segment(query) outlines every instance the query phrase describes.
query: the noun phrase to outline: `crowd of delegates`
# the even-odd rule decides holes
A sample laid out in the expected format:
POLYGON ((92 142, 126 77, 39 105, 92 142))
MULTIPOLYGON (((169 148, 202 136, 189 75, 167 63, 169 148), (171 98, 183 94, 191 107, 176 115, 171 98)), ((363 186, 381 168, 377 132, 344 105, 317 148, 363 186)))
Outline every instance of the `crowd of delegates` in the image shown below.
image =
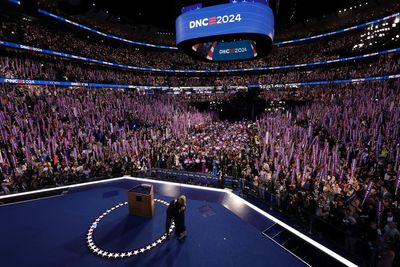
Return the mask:
MULTIPOLYGON (((276 40, 285 40, 297 38, 300 36, 304 37, 336 30, 342 28, 352 26, 370 20, 382 17, 395 12, 400 8, 400 4, 393 0, 383 3, 375 3, 371 1, 362 8, 355 8, 351 10, 347 8, 348 12, 336 13, 339 17, 331 15, 332 18, 324 17, 324 24, 319 21, 315 21, 306 25, 299 23, 295 25, 283 25, 283 27, 277 24, 276 35, 276 40)), ((90 26, 98 30, 134 40, 143 40, 152 43, 170 45, 175 45, 175 35, 155 35, 151 33, 145 35, 141 32, 137 32, 134 25, 122 23, 120 19, 110 14, 106 14, 107 19, 100 19, 98 14, 92 10, 83 15, 77 15, 70 17, 59 9, 57 1, 40 0, 38 5, 43 9, 48 10, 61 16, 67 17, 74 21, 90 26)))
POLYGON ((335 31, 338 29, 349 27, 386 16, 394 13, 398 11, 400 7, 400 4, 396 1, 389 0, 384 2, 376 1, 365 1, 366 5, 361 8, 358 7, 350 9, 351 5, 346 7, 346 12, 342 6, 342 10, 334 15, 323 16, 322 20, 319 19, 308 21, 302 24, 299 23, 295 25, 280 30, 279 35, 280 39, 288 40, 298 38, 299 35, 307 37, 328 32, 335 31))
POLYGON ((160 141, 159 136, 179 138, 187 135, 190 129, 196 125, 203 125, 212 121, 212 114, 197 112, 183 102, 166 98, 156 99, 135 94, 130 90, 63 89, 59 88, 19 88, 12 86, 1 86, 2 98, 0 102, 1 143, 0 162, 2 169, 2 175, 8 185, 4 191, 22 190, 41 187, 47 184, 64 183, 57 178, 71 177, 85 174, 94 176, 101 172, 107 173, 116 167, 120 172, 126 167, 141 169, 149 167, 155 147, 152 142, 160 141))
POLYGON ((91 10, 83 16, 78 15, 74 16, 69 16, 62 12, 58 7, 58 1, 39 1, 39 7, 50 12, 69 19, 102 32, 108 33, 120 37, 126 38, 132 40, 154 44, 175 46, 175 34, 171 33, 170 30, 161 30, 156 32, 147 30, 149 29, 148 25, 141 25, 133 24, 132 21, 127 21, 123 18, 111 15, 102 10, 103 14, 99 16, 99 12, 96 10, 91 10))
MULTIPOLYGON (((398 253, 400 234, 397 227, 400 217, 399 189, 400 185, 400 106, 400 81, 392 82, 378 82, 337 88, 329 90, 297 90, 297 94, 308 100, 305 105, 292 107, 284 111, 265 113, 255 121, 243 121, 233 122, 219 121, 215 114, 199 112, 179 97, 141 95, 134 90, 122 89, 63 88, 24 86, 2 86, 0 90, 2 97, 0 101, 0 159, 2 187, 4 193, 17 192, 50 186, 67 184, 79 180, 102 176, 108 177, 156 167, 211 173, 216 176, 229 175, 239 177, 254 187, 262 199, 266 193, 272 195, 279 207, 295 214, 305 211, 350 231, 349 237, 362 238, 369 244, 371 259, 376 261, 381 252, 388 256, 398 253)), ((350 238, 348 244, 350 250, 358 250, 350 238)))
MULTIPOLYGON (((3 40, 16 42, 41 48, 55 50, 61 52, 103 60, 116 63, 134 66, 149 67, 164 69, 220 69, 243 68, 273 66, 310 62, 333 59, 361 53, 373 50, 383 50, 385 46, 393 45, 391 38, 395 36, 397 27, 390 27, 390 31, 386 31, 384 37, 374 38, 373 46, 363 45, 358 51, 353 51, 354 46, 360 43, 360 35, 365 29, 354 31, 350 34, 340 36, 334 39, 325 39, 310 43, 300 44, 293 46, 274 47, 270 55, 262 59, 254 61, 215 63, 211 64, 196 60, 180 52, 139 49, 130 45, 114 42, 109 42, 81 32, 73 32, 69 27, 60 32, 60 28, 43 24, 38 20, 1 15, 0 26, 0 38, 3 40)), ((395 18, 387 21, 392 24, 395 18)))
POLYGON ((101 68, 95 65, 67 60, 63 60, 55 59, 50 56, 41 56, 33 57, 31 53, 25 52, 0 51, 0 76, 8 78, 33 79, 56 80, 65 80, 79 82, 86 82, 140 85, 167 86, 222 86, 227 88, 231 85, 237 85, 246 86, 250 84, 277 84, 299 82, 325 80, 350 79, 400 73, 400 57, 397 55, 386 55, 375 58, 373 62, 364 60, 341 66, 337 66, 329 68, 323 67, 308 69, 295 69, 284 71, 271 71, 264 74, 254 74, 227 76, 191 76, 164 75, 164 76, 146 73, 138 73, 121 69, 106 67, 101 68))
MULTIPOLYGON (((357 252, 360 238, 367 244, 370 262, 377 263, 399 261, 400 247, 398 224, 400 220, 400 105, 400 81, 375 82, 318 89, 313 88, 269 91, 260 96, 268 101, 295 100, 303 102, 283 110, 266 112, 254 121, 221 122, 213 112, 199 112, 190 103, 196 96, 146 95, 132 89, 65 88, 5 85, 0 86, 0 175, 2 193, 6 194, 91 179, 129 174, 136 170, 144 171, 156 167, 210 173, 216 176, 231 175, 239 178, 262 198, 270 196, 279 209, 302 218, 311 215, 348 231, 347 246, 349 251, 357 252)), ((140 75, 136 73, 67 61, 57 61, 50 57, 3 50, 0 57, 0 76, 9 78, 60 79, 87 82, 101 82, 154 85, 246 85, 252 83, 270 84, 311 80, 332 80, 398 73, 400 64, 398 56, 381 56, 379 60, 326 69, 322 68, 257 75, 217 77, 187 77, 140 75)), ((21 24, 1 20, 0 37, 9 40, 22 41, 27 44, 134 65, 168 68, 204 68, 204 63, 196 62, 177 53, 162 52, 148 56, 146 52, 119 45, 116 51, 111 44, 98 44, 74 35, 63 35, 47 27, 27 21, 21 24)), ((357 42, 347 35, 334 41, 325 41, 302 46, 282 48, 264 61, 243 64, 278 64, 319 60, 339 57, 337 51, 350 48, 346 42, 357 42), (314 49, 322 54, 318 58, 311 51, 295 57, 280 58, 281 52, 290 55, 303 48, 307 51, 314 49), (323 54, 319 48, 327 50, 323 54)), ((224 92, 217 100, 233 95, 224 92)), ((214 65, 218 68, 230 65, 214 65)))
POLYGON ((272 114, 267 114, 257 121, 262 151, 258 170, 253 176, 253 184, 264 192, 270 193, 275 199, 277 206, 292 214, 314 215, 335 225, 343 227, 347 232, 347 246, 350 251, 360 251, 360 244, 356 240, 361 237, 368 243, 372 264, 381 251, 385 257, 393 260, 395 252, 398 258, 400 234, 398 227, 400 216, 399 194, 400 184, 400 109, 397 104, 400 99, 400 81, 393 84, 374 84, 358 86, 351 90, 338 90, 325 93, 317 92, 313 103, 297 108, 293 112, 272 114))

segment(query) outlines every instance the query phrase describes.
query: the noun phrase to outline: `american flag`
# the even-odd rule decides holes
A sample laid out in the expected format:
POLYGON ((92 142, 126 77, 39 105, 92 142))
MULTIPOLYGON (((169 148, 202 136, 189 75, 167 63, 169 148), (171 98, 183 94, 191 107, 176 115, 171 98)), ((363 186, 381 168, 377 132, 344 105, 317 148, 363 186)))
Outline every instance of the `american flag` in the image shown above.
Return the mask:
POLYGON ((213 25, 216 24, 216 17, 214 16, 215 17, 210 17, 209 20, 209 25, 213 25))

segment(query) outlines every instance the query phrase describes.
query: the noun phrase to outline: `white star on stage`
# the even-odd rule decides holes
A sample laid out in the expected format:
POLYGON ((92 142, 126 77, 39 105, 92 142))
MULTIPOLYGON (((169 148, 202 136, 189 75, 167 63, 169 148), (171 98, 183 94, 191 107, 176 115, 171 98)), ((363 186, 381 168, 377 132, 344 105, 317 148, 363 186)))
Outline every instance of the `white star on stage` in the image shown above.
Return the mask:
MULTIPOLYGON (((99 256, 111 258, 116 258, 114 259, 128 257, 140 254, 150 250, 163 242, 166 238, 166 233, 152 243, 143 248, 128 252, 120 253, 107 252, 102 250, 96 246, 93 239, 93 235, 94 231, 100 222, 103 218, 114 210, 118 208, 128 204, 127 200, 126 202, 120 203, 111 208, 104 212, 98 217, 96 219, 91 225, 86 235, 86 239, 88 247, 91 251, 99 256)), ((168 202, 160 199, 154 199, 154 201, 168 206, 168 202)), ((172 233, 175 227, 175 223, 173 222, 169 230, 169 233, 172 233)))

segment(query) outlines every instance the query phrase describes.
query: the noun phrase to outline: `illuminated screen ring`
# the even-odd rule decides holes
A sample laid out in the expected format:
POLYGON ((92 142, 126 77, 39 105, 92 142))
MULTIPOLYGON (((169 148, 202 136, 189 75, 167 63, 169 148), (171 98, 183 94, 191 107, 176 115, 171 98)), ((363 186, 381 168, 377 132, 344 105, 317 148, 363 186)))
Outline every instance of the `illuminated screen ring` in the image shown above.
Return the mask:
MULTIPOLYGON (((165 233, 160 237, 154 241, 140 248, 135 249, 130 251, 118 252, 112 252, 102 249, 96 245, 93 239, 94 231, 103 218, 109 214, 116 209, 117 209, 128 204, 128 202, 124 202, 118 204, 107 210, 97 217, 92 223, 87 232, 86 237, 86 243, 90 251, 96 255, 104 258, 115 259, 123 258, 127 258, 139 255, 151 250, 166 241, 167 237, 165 233)), ((169 203, 163 200, 159 199, 155 199, 153 200, 168 207, 169 203)), ((175 226, 173 221, 169 230, 170 235, 175 227, 175 226)))
POLYGON ((266 4, 250 2, 242 3, 232 4, 223 4, 201 8, 181 14, 176 20, 176 42, 179 49, 195 58, 210 61, 246 60, 260 58, 266 56, 270 51, 272 46, 274 34, 274 17, 271 8, 266 4))
MULTIPOLYGON (((177 45, 179 49, 192 57, 200 60, 213 61, 220 61, 218 60, 211 60, 206 57, 204 57, 197 53, 193 50, 193 46, 194 46, 200 43, 213 42, 220 39, 234 39, 249 40, 254 43, 254 47, 257 52, 256 56, 246 59, 251 60, 264 57, 271 51, 273 42, 270 38, 259 34, 250 34, 246 33, 242 34, 235 33, 237 34, 232 34, 226 35, 205 37, 196 39, 190 40, 185 41, 177 45)), ((233 58, 232 60, 237 60, 239 59, 233 58)))

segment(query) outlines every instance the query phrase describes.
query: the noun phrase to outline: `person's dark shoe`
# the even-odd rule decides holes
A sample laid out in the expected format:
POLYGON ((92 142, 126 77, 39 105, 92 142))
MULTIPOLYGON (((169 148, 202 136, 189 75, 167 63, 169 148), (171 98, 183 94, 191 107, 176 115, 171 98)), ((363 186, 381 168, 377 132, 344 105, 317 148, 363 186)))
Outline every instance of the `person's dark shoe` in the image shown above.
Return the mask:
POLYGON ((182 232, 179 236, 178 239, 181 240, 187 236, 187 232, 186 231, 182 232))

